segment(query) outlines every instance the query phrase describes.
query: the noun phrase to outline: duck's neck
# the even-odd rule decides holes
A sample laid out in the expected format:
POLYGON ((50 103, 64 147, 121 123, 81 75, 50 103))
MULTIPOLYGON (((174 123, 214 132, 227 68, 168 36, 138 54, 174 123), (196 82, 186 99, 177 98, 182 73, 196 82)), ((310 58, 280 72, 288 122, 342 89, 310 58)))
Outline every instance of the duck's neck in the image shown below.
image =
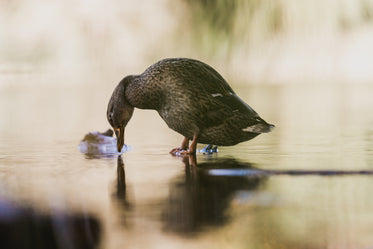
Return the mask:
POLYGON ((137 75, 135 76, 128 76, 129 80, 125 88, 125 96, 129 103, 135 107, 142 109, 151 109, 158 110, 161 105, 161 90, 157 82, 154 82, 152 78, 144 77, 141 75, 137 75))

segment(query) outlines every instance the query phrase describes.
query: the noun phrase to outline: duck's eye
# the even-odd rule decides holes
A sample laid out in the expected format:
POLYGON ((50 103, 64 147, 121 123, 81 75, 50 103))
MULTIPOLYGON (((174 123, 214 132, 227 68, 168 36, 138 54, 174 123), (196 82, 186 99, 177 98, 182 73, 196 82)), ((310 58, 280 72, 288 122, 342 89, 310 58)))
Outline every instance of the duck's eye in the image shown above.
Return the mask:
POLYGON ((108 115, 108 119, 111 124, 113 121, 113 114, 111 111, 108 115))

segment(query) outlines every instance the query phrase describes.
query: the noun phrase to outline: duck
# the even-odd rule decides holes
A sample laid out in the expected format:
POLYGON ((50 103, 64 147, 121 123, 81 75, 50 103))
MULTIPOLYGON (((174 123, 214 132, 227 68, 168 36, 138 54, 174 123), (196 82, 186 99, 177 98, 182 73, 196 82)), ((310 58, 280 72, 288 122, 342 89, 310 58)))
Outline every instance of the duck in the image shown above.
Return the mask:
POLYGON ((159 61, 147 68, 143 73, 136 75, 129 75, 123 78, 115 88, 112 94, 107 107, 107 120, 113 128, 117 138, 117 150, 121 151, 124 144, 124 138, 125 128, 132 116, 135 108, 155 110, 170 128, 184 137, 180 147, 172 149, 170 153, 174 155, 194 155, 197 150, 197 143, 210 144, 221 146, 232 146, 242 142, 250 140, 262 133, 268 133, 274 128, 274 124, 269 124, 263 119, 246 103, 236 94, 224 78, 214 69, 205 63, 198 60, 187 58, 168 58, 159 61))

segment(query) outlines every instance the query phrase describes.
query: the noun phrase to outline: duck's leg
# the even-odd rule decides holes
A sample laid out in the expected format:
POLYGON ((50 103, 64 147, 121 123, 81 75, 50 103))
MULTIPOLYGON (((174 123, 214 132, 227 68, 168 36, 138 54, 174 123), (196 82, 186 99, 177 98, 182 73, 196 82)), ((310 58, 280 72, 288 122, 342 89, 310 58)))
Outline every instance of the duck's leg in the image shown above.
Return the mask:
POLYGON ((182 143, 182 146, 178 148, 176 148, 170 151, 171 154, 178 155, 191 155, 196 153, 197 142, 198 140, 198 135, 194 135, 190 147, 189 145, 189 149, 186 148, 188 148, 189 140, 185 137, 182 143))
POLYGON ((196 150, 198 141, 198 135, 194 135, 193 138, 193 139, 189 148, 188 152, 190 152, 187 154, 196 154, 196 150))

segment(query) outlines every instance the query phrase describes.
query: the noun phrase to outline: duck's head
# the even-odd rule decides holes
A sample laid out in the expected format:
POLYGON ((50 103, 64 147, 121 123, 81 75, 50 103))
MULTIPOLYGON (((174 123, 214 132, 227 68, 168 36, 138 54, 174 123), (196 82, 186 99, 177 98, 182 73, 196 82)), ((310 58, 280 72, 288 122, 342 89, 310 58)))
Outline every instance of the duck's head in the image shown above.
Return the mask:
POLYGON ((127 77, 121 81, 115 89, 112 95, 108 105, 107 112, 107 118, 111 126, 112 126, 117 137, 117 149, 119 153, 121 151, 124 144, 124 134, 125 128, 132 116, 134 108, 127 100, 125 94, 125 90, 128 83, 130 79, 127 77))

